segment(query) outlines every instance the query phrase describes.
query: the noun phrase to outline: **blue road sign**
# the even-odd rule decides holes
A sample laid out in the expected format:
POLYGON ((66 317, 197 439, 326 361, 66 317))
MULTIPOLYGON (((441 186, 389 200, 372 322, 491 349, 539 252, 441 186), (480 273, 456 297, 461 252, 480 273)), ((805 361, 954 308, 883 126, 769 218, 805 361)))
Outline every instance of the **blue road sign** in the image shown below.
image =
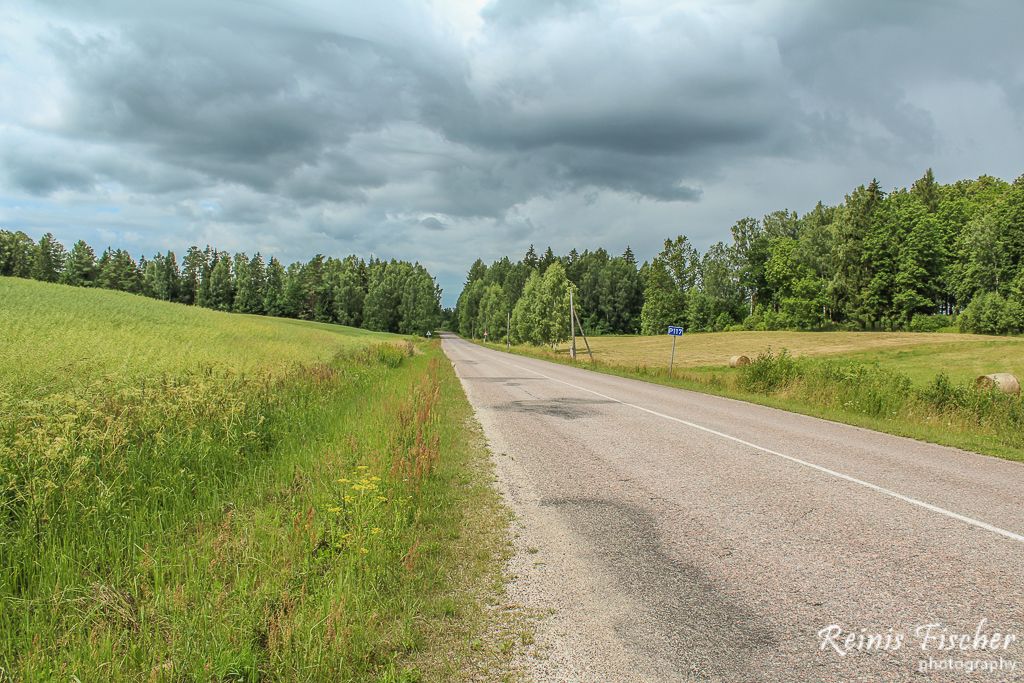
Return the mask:
POLYGON ((682 336, 684 332, 683 327, 679 326, 668 326, 668 335, 673 336, 682 336))

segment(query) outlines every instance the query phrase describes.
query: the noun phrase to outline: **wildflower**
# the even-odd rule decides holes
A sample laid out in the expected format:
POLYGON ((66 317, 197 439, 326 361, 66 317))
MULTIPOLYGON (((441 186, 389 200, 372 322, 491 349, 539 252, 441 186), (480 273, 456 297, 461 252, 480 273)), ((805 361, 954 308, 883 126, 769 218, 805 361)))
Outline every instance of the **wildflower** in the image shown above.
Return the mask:
POLYGON ((371 534, 375 535, 381 533, 382 529, 378 527, 373 527, 371 530, 371 534))
POLYGON ((367 548, 363 547, 361 547, 359 551, 361 553, 359 554, 365 555, 369 552, 367 548))
POLYGON ((338 514, 342 512, 342 507, 333 506, 327 508, 328 512, 332 513, 333 514, 338 514))
POLYGON ((345 484, 350 482, 351 481, 347 478, 343 477, 337 480, 338 483, 345 484))

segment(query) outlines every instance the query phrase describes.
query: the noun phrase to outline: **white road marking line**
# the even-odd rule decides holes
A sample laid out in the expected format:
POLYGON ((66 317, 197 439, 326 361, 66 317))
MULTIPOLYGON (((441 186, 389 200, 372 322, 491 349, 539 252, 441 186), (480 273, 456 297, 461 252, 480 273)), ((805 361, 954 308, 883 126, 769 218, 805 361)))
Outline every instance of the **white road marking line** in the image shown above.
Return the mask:
POLYGON ((500 362, 515 368, 533 373, 551 381, 560 383, 623 405, 717 436, 818 471, 842 480, 847 481, 930 511, 997 534, 1018 542, 1024 543, 1024 535, 1016 533, 897 492, 837 471, 755 444, 731 435, 685 420, 618 399, 584 387, 546 375, 536 370, 501 359, 500 362))

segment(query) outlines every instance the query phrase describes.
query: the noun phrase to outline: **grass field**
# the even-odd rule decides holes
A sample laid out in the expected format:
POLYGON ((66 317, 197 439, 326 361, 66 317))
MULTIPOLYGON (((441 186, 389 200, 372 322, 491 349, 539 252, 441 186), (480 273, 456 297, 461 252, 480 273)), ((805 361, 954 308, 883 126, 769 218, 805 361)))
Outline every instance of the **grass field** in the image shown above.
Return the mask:
MULTIPOLYGON (((918 383, 930 382, 940 371, 944 371, 955 381, 966 381, 991 372, 1011 372, 1024 379, 1024 337, 996 337, 970 334, 875 332, 754 332, 689 333, 678 339, 675 360, 676 367, 695 368, 725 367, 731 355, 746 355, 752 359, 770 349, 777 353, 784 349, 794 356, 843 358, 877 364, 885 368, 905 373, 918 383)), ((606 336, 589 338, 595 359, 609 365, 630 368, 638 366, 667 367, 672 344, 671 337, 665 336, 606 336)), ((568 346, 563 344, 559 349, 560 354, 568 354, 568 346)), ((584 351, 582 340, 578 340, 578 351, 584 351)))
MULTIPOLYGON (((667 375, 671 337, 610 336, 590 338, 595 361, 591 364, 579 339, 577 364, 599 371, 736 398, 1009 459, 1024 460, 1024 403, 1021 398, 974 390, 974 380, 983 373, 1011 372, 1024 379, 1024 338, 953 334, 825 332, 725 332, 684 335, 677 340, 674 375, 667 375), (727 367, 732 355, 747 355, 756 363, 740 370, 727 367)), ((514 352, 571 364, 566 343, 554 349, 525 346, 512 347, 514 352)))
POLYGON ((0 635, 0 667, 11 680, 150 681, 366 681, 461 680, 481 673, 499 679, 507 665, 509 646, 478 635, 502 630, 483 603, 499 593, 507 519, 490 484, 489 459, 456 376, 434 343, 328 325, 219 313, 111 292, 0 278, 0 635))

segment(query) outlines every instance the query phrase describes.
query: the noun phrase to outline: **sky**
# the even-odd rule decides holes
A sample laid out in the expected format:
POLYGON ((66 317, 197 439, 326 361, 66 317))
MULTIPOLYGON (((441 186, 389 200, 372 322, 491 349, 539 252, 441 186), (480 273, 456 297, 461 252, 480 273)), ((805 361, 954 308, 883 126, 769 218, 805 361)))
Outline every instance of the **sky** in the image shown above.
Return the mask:
POLYGON ((1024 171, 1024 3, 956 0, 764 0, 615 0, 262 1, 8 0, 0 8, 0 227, 39 236, 51 231, 68 246, 78 239, 146 255, 196 244, 304 261, 317 253, 417 260, 429 268, 444 289, 444 304, 453 305, 472 260, 520 257, 531 243, 558 253, 602 247, 619 254, 628 244, 641 260, 656 255, 664 238, 685 233, 699 249, 726 239, 735 220, 780 209, 808 212, 818 200, 837 204, 853 188, 876 177, 885 188, 908 186, 930 166, 941 183, 988 174, 1012 180, 1024 171))

